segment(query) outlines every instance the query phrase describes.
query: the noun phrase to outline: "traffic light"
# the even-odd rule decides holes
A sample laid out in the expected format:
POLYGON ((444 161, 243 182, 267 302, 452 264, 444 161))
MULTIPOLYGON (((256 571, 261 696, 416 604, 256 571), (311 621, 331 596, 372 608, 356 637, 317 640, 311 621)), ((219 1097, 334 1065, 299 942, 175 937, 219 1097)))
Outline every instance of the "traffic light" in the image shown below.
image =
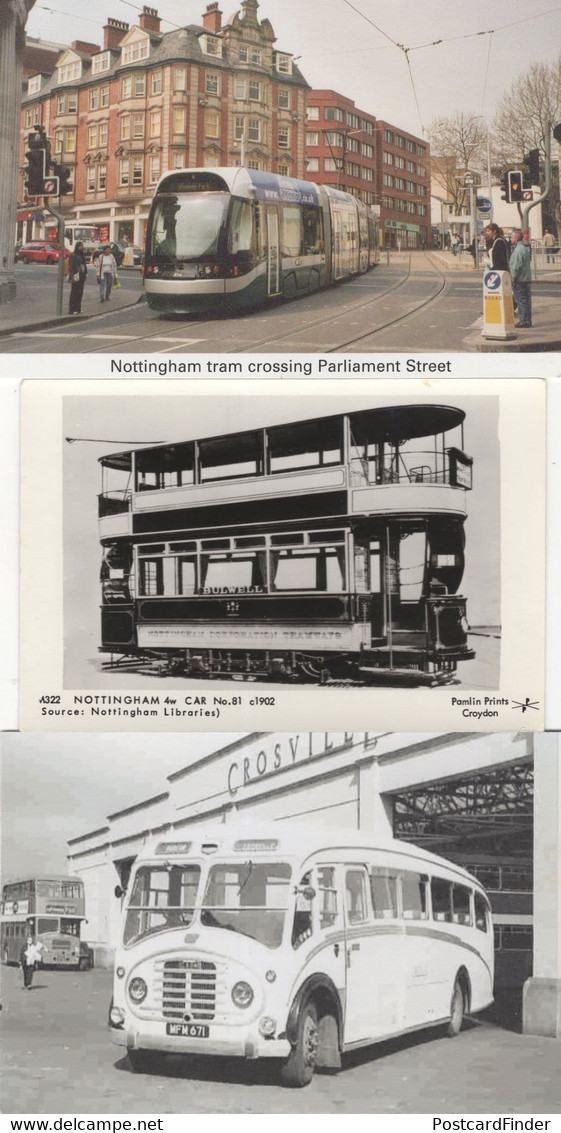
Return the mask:
POLYGON ((41 196, 43 192, 43 181, 48 169, 50 157, 50 147, 43 126, 37 125, 28 135, 28 149, 25 155, 27 159, 26 176, 24 183, 26 191, 29 196, 41 196))
POLYGON ((70 180, 71 174, 71 168, 55 163, 53 166, 53 175, 59 178, 59 195, 67 195, 73 193, 73 185, 70 180))
POLYGON ((538 147, 529 151, 524 157, 524 163, 528 170, 528 174, 524 173, 524 186, 530 188, 534 185, 540 185, 540 151, 538 147))
POLYGON ((523 179, 522 172, 518 170, 510 170, 508 173, 508 200, 511 202, 515 202, 522 201, 523 197, 523 179))
POLYGON ((510 202, 509 187, 509 183, 508 174, 504 173, 500 179, 501 199, 507 202, 510 202))

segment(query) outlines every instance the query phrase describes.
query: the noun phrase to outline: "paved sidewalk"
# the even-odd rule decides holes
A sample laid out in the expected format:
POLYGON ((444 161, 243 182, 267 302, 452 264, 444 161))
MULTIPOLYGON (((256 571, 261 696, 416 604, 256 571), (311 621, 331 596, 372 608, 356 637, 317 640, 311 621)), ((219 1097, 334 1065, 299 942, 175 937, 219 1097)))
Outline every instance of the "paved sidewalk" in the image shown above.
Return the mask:
MULTIPOLYGON (((0 338, 18 331, 50 327, 63 326, 71 322, 78 323, 89 317, 96 316, 110 310, 127 308, 143 300, 143 293, 123 286, 113 290, 108 304, 101 304, 94 270, 90 266, 84 292, 81 316, 71 316, 67 315, 70 290, 70 285, 65 281, 63 295, 63 316, 56 317, 57 278, 55 269, 50 269, 49 277, 37 288, 36 276, 34 282, 25 278, 24 270, 16 270, 17 296, 12 302, 0 304, 0 338)), ((121 277, 127 272, 138 272, 138 268, 125 269, 121 267, 118 272, 121 277)))
POLYGON ((532 288, 532 310, 533 326, 529 328, 520 328, 516 330, 516 338, 505 340, 483 338, 481 334, 482 314, 478 326, 463 341, 464 348, 470 352, 537 352, 561 350, 561 287, 559 295, 555 297, 540 295, 539 283, 532 288))

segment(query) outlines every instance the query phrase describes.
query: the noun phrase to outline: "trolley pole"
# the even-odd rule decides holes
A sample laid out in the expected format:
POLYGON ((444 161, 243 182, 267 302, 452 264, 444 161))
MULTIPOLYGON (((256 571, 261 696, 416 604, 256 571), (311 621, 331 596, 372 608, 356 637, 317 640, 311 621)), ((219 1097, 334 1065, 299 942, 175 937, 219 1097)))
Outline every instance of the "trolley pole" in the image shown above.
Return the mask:
POLYGON ((49 213, 57 219, 58 227, 58 242, 61 250, 59 255, 57 281, 56 315, 58 317, 62 316, 65 257, 65 247, 64 243, 65 231, 65 224, 63 215, 48 202, 45 207, 49 213))

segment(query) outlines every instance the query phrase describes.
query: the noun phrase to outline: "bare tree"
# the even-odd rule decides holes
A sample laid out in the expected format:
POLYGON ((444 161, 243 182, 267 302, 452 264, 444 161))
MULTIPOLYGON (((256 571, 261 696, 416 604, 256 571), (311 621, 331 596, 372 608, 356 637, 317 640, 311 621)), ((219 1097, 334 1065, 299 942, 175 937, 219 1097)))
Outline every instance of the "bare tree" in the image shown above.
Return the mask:
POLYGON ((453 204, 453 212, 458 215, 465 211, 468 206, 468 196, 462 184, 465 173, 469 170, 473 172, 483 171, 486 167, 487 127, 483 118, 477 115, 458 112, 450 117, 444 117, 434 120, 429 129, 429 136, 431 147, 431 170, 433 179, 439 183, 448 199, 453 204))

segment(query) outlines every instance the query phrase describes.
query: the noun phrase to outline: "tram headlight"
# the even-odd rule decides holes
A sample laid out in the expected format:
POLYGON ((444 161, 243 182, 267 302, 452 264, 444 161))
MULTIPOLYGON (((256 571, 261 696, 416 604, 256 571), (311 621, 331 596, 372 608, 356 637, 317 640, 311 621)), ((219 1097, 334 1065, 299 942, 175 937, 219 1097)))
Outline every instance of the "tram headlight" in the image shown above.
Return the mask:
POLYGON ((234 1004, 241 1009, 249 1007, 253 1001, 254 997, 254 992, 250 985, 244 981, 239 981, 233 986, 231 994, 234 1004))
POLYGON ((130 982, 128 986, 128 994, 133 1003, 138 1004, 142 1002, 146 997, 148 990, 145 980, 140 977, 134 977, 130 982))

